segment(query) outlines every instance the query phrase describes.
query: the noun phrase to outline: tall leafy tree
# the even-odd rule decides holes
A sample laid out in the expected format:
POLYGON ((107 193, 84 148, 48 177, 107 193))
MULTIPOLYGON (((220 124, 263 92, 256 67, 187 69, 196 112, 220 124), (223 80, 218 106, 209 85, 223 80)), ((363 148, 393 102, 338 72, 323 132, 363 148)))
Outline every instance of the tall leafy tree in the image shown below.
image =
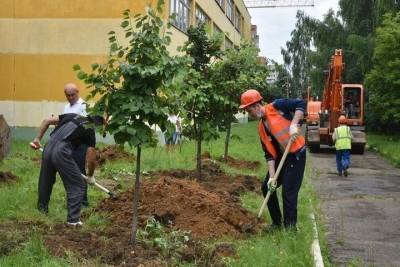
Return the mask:
POLYGON ((314 48, 310 55, 309 59, 312 65, 312 69, 310 70, 312 95, 317 95, 322 96, 324 78, 323 73, 333 54, 335 49, 343 48, 345 43, 345 37, 342 23, 332 10, 329 10, 322 21, 315 21, 312 25, 313 31, 313 40, 314 48))
POLYGON ((90 96, 98 99, 93 108, 95 113, 106 113, 109 118, 105 131, 113 135, 116 143, 122 145, 127 144, 132 147, 136 147, 136 174, 134 195, 131 244, 135 245, 138 220, 138 211, 140 192, 140 177, 141 147, 146 144, 156 144, 152 125, 157 125, 164 131, 167 126, 167 109, 163 105, 165 92, 163 91, 171 81, 180 65, 180 59, 170 56, 167 50, 170 40, 168 32, 164 35, 165 25, 161 17, 163 1, 159 1, 156 10, 149 7, 145 15, 137 14, 132 19, 129 9, 125 11, 121 26, 124 30, 127 46, 120 45, 114 31, 109 33, 110 48, 111 54, 106 64, 93 64, 91 73, 84 72, 79 66, 75 66, 79 78, 85 81, 92 90, 90 96))
POLYGON ((382 27, 377 29, 376 44, 373 61, 374 65, 370 73, 367 75, 366 84, 370 92, 370 98, 369 109, 372 113, 375 120, 375 125, 381 125, 386 130, 400 130, 400 64, 400 12, 394 15, 390 14, 385 15, 383 20, 382 27))
POLYGON ((201 148, 203 140, 210 140, 219 136, 214 118, 215 114, 215 103, 219 102, 219 97, 216 93, 210 79, 211 74, 210 69, 216 59, 220 57, 221 53, 220 49, 222 40, 219 35, 209 37, 203 23, 195 27, 191 26, 188 30, 188 40, 182 49, 190 59, 186 76, 183 80, 183 86, 179 96, 183 104, 183 134, 196 141, 197 176, 200 181, 201 177, 201 148))
POLYGON ((229 143, 231 136, 231 128, 232 122, 236 121, 235 115, 238 111, 238 101, 240 98, 241 93, 250 88, 259 89, 265 88, 265 82, 267 75, 267 69, 265 64, 261 64, 258 60, 257 57, 259 50, 251 44, 243 43, 239 49, 228 49, 225 54, 222 60, 216 63, 213 69, 211 79, 216 93, 220 96, 218 102, 213 106, 216 108, 215 115, 216 123, 219 127, 220 130, 225 130, 226 132, 225 140, 224 159, 228 159, 228 153, 229 143))
POLYGON ((310 84, 310 76, 311 64, 309 58, 310 53, 311 53, 314 24, 314 20, 306 15, 303 11, 298 11, 296 17, 297 18, 296 27, 291 33, 291 40, 286 43, 286 49, 281 49, 285 65, 290 71, 292 76, 290 81, 293 96, 301 97, 310 84))

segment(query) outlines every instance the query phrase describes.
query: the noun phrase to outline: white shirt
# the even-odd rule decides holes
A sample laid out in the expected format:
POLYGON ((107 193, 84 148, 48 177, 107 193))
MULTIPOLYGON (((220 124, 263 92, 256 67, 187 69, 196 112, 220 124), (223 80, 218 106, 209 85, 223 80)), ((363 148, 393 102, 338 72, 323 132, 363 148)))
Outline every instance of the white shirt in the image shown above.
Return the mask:
POLYGON ((82 98, 79 98, 77 102, 72 105, 69 103, 66 105, 65 105, 64 109, 63 114, 70 113, 74 113, 83 116, 87 116, 86 109, 86 104, 82 98))
POLYGON ((178 127, 177 123, 179 119, 178 116, 174 115, 169 115, 168 117, 168 121, 169 121, 173 124, 174 124, 176 129, 175 131, 179 133, 180 131, 180 127, 178 127))

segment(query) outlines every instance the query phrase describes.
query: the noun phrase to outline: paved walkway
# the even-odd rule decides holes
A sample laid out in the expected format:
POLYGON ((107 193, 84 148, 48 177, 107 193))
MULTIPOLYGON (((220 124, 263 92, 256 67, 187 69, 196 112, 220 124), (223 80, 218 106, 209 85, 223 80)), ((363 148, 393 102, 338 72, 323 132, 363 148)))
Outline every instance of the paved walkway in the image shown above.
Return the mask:
POLYGON ((400 266, 400 169, 395 168, 376 154, 368 151, 363 155, 352 155, 352 162, 348 177, 340 177, 336 175, 335 158, 334 150, 327 149, 315 154, 309 154, 309 161, 312 167, 311 178, 321 200, 322 205, 321 209, 324 216, 330 256, 333 263, 338 266, 346 266, 350 263, 354 263, 358 266, 400 266))

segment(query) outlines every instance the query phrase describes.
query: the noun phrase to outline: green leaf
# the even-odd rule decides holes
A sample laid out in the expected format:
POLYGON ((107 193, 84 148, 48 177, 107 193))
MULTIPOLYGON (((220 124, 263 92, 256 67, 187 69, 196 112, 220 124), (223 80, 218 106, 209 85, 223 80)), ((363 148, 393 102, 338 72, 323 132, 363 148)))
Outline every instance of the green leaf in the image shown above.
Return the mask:
POLYGON ((93 71, 95 71, 99 66, 99 64, 95 63, 94 62, 91 66, 93 71))
POLYGON ((112 43, 110 47, 110 51, 113 52, 117 51, 118 50, 118 46, 117 43, 112 43))
POLYGON ((128 127, 126 128, 126 132, 132 135, 135 135, 136 134, 136 130, 134 128, 128 127))
POLYGON ((121 25, 122 28, 125 28, 129 26, 129 21, 126 20, 122 22, 121 25))
POLYGON ((75 72, 76 71, 81 69, 80 65, 76 64, 72 66, 72 68, 75 72))
POLYGON ((84 80, 87 76, 87 74, 85 72, 81 71, 79 71, 77 75, 77 76, 80 80, 84 80))

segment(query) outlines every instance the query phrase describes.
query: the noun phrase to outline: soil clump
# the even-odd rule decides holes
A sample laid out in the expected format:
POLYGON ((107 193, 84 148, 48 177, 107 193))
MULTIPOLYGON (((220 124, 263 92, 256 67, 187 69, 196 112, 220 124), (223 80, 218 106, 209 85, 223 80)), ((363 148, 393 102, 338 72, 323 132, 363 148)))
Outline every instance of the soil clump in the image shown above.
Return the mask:
POLYGON ((101 166, 105 164, 106 161, 123 160, 127 160, 131 161, 135 159, 135 156, 125 151, 120 147, 117 145, 112 145, 106 147, 102 149, 96 149, 96 162, 97 166, 101 166))
POLYGON ((220 245, 212 249, 203 245, 202 241, 228 236, 235 238, 242 238, 248 234, 255 233, 261 230, 262 223, 257 220, 256 215, 249 212, 240 205, 239 194, 245 191, 259 191, 260 183, 255 176, 239 176, 233 177, 223 172, 218 165, 210 161, 203 161, 202 180, 196 181, 196 170, 175 170, 152 172, 149 179, 142 183, 140 195, 139 218, 139 225, 142 230, 148 219, 152 216, 169 231, 190 231, 190 240, 183 249, 177 252, 166 252, 139 239, 134 250, 129 244, 132 216, 133 188, 120 194, 117 199, 104 199, 94 210, 105 212, 110 222, 107 226, 97 230, 72 229, 64 225, 57 225, 53 231, 46 236, 45 243, 53 255, 62 256, 66 249, 80 255, 84 258, 100 257, 102 262, 115 265, 136 266, 142 264, 146 266, 164 266, 166 262, 172 263, 172 254, 175 260, 217 265, 221 256, 235 255, 235 248, 228 244, 220 245))
POLYGON ((0 170, 0 184, 3 183, 15 182, 16 181, 20 178, 19 177, 15 175, 10 172, 6 171, 8 172, 1 172, 0 170))

